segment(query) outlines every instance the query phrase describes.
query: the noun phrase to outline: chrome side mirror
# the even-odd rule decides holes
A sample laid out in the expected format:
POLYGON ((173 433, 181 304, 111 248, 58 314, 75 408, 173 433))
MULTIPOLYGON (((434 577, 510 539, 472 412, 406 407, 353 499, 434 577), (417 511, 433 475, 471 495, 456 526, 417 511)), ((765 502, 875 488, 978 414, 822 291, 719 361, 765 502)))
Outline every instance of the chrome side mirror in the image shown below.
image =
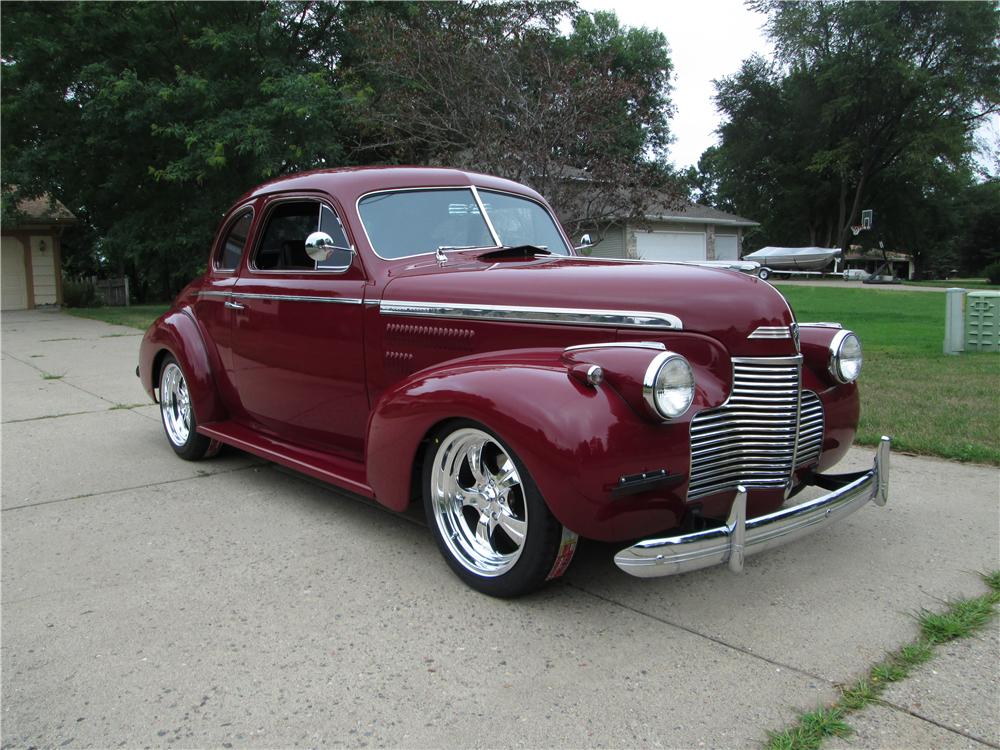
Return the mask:
POLYGON ((305 249, 308 256, 318 263, 327 263, 335 254, 339 256, 346 252, 347 256, 343 263, 329 264, 323 267, 345 267, 350 265, 354 252, 353 248, 336 245, 331 237, 325 232, 318 231, 310 234, 305 241, 305 249))
POLYGON ((590 233, 586 233, 581 236, 580 240, 580 244, 573 249, 578 250, 583 250, 594 246, 590 233))

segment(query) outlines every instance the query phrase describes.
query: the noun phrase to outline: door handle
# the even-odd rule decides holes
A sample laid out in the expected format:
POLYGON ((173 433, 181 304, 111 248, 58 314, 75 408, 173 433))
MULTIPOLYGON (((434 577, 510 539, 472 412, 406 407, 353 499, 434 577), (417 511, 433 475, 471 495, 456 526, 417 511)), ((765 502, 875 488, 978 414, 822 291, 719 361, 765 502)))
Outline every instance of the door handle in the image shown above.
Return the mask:
POLYGON ((227 308, 235 310, 241 310, 245 309, 245 305, 237 302, 226 300, 223 305, 227 308))

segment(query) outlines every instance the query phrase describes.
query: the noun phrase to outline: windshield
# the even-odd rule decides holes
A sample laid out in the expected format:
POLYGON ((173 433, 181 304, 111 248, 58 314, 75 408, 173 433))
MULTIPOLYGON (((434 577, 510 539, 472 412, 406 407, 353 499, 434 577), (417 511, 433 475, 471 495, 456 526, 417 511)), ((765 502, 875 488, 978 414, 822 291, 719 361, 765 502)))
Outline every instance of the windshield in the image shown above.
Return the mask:
MULTIPOLYGON (((498 244, 480 210, 473 191, 469 188, 447 188, 428 190, 407 190, 369 195, 359 201, 359 213, 373 248, 381 258, 393 259, 435 252, 439 249, 492 248, 498 244)), ((499 244, 510 246, 531 245, 541 246, 556 254, 568 255, 568 249, 549 213, 536 202, 508 194, 483 190, 480 194, 487 212, 499 237, 499 244)))
POLYGON ((533 201, 510 194, 481 190, 479 195, 503 246, 515 246, 530 245, 544 247, 554 254, 567 255, 568 251, 564 241, 549 212, 533 201))

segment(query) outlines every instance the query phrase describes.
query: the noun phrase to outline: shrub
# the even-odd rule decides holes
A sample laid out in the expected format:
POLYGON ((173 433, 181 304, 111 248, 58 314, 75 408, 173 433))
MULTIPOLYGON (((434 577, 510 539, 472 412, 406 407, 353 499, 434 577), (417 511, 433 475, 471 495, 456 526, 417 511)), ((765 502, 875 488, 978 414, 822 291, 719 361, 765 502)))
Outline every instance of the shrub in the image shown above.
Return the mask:
POLYGON ((989 264, 984 270, 984 274, 987 278, 989 283, 995 285, 1000 285, 1000 262, 989 264))
POLYGON ((92 307, 99 307, 103 304, 94 284, 89 281, 83 280, 78 281, 66 279, 63 284, 63 302, 65 306, 73 308, 92 307))

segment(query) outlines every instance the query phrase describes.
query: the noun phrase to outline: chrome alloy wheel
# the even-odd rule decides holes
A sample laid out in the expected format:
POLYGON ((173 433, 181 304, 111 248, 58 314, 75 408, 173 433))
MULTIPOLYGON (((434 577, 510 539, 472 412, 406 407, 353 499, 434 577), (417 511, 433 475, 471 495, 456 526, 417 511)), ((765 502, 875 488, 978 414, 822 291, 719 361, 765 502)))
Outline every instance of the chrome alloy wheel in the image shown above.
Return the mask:
POLYGON ((189 393, 183 373, 178 365, 172 361, 165 366, 161 375, 159 395, 162 419, 169 439, 176 447, 183 447, 188 441, 191 429, 191 407, 189 393))
POLYGON ((444 542, 455 559, 464 567, 475 574, 486 577, 501 576, 512 568, 520 557, 527 533, 528 517, 522 482, 512 458, 493 436, 479 429, 463 428, 454 431, 443 438, 434 455, 430 485, 433 514, 444 542))

